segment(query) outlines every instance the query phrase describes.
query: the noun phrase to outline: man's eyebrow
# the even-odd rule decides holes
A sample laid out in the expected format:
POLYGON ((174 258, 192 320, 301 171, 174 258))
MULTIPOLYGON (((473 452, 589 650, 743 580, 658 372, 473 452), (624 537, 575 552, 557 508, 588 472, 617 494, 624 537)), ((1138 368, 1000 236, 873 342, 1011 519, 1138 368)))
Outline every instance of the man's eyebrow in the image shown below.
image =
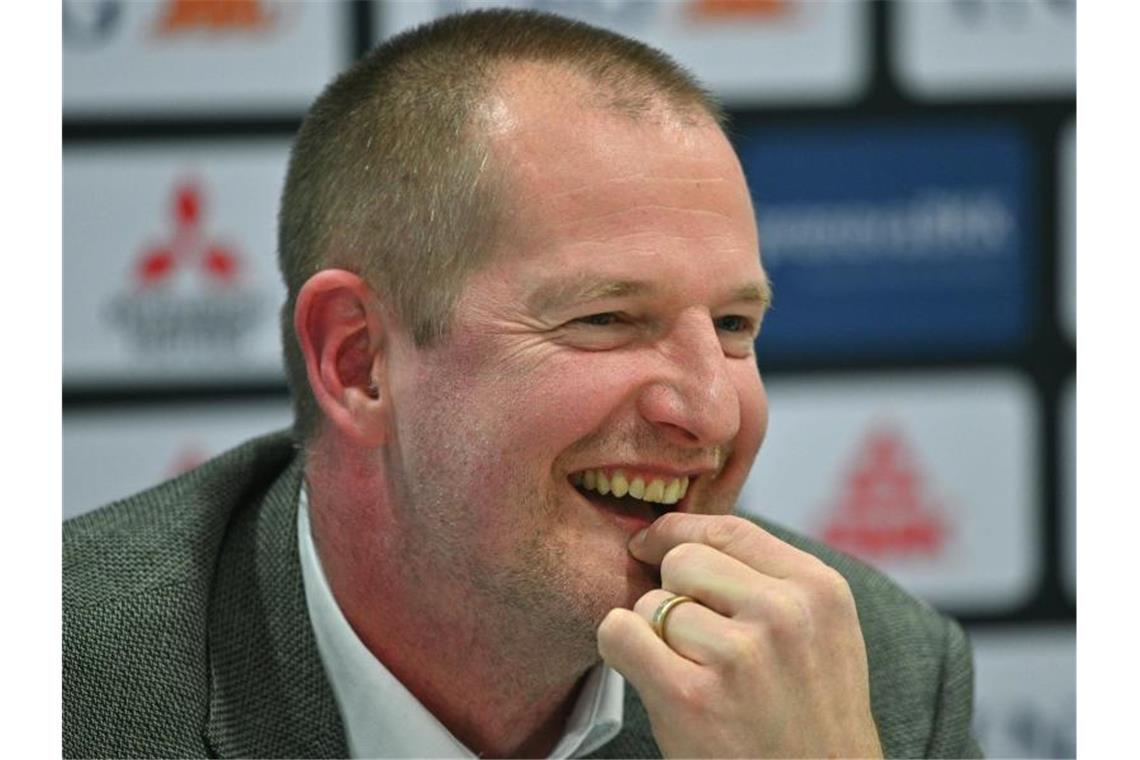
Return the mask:
MULTIPOLYGON (((542 313, 559 309, 571 304, 581 304, 603 299, 651 294, 655 289, 654 285, 644 281, 599 279, 588 275, 582 277, 549 282, 539 287, 527 297, 527 303, 533 313, 542 313)), ((756 302, 765 310, 770 306, 772 299, 770 286, 766 278, 760 281, 746 284, 732 291, 731 301, 756 302)))
POLYGON ((746 285, 739 288, 734 292, 733 301, 743 301, 758 302, 762 309, 766 310, 771 306, 772 300, 771 286, 766 278, 764 280, 746 285))
POLYGON ((599 279, 590 276, 552 281, 538 288, 527 297, 527 302, 534 313, 541 313, 558 309, 570 304, 586 303, 600 299, 642 295, 652 292, 655 286, 644 281, 599 279))

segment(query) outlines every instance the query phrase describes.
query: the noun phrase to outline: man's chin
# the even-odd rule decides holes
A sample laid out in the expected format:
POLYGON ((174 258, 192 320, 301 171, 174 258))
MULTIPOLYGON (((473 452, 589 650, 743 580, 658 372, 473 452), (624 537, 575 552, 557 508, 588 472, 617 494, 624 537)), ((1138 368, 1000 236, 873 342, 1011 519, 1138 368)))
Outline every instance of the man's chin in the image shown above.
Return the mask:
POLYGON ((591 606, 593 607, 591 615, 595 629, 612 609, 617 608, 632 609, 637 601, 648 592, 660 587, 660 576, 657 568, 629 557, 621 575, 610 576, 608 583, 600 579, 593 589, 591 606))

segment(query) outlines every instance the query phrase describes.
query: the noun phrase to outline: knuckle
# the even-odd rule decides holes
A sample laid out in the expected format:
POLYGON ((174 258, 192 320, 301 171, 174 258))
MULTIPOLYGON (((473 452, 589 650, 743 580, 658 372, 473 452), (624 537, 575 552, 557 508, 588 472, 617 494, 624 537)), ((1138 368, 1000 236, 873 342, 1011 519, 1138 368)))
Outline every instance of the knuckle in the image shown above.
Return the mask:
POLYGON ((768 619, 768 626, 773 638, 785 642, 810 640, 814 630, 814 620, 809 604, 799 598, 793 596, 782 600, 779 604, 773 605, 774 611, 768 619))
POLYGON ((617 635, 617 629, 621 627, 620 615, 616 608, 610 610, 603 618, 597 629, 597 635, 600 642, 604 640, 610 640, 617 635))
POLYGON ((597 633, 599 640, 614 641, 618 640, 626 634, 628 623, 625 614, 626 611, 620 608, 614 608, 607 613, 601 622, 598 628, 597 633))
POLYGON ((833 568, 821 563, 817 569, 809 576, 807 586, 812 602, 826 610, 839 610, 853 607, 853 597, 848 583, 845 577, 833 568))
POLYGON ((635 634, 632 626, 633 622, 630 611, 620 608, 614 608, 604 617, 597 630, 597 649, 603 659, 609 660, 616 654, 627 649, 635 634))
POLYGON ((758 661, 763 650, 761 629, 757 628, 732 627, 726 631, 723 638, 723 647, 730 663, 735 667, 747 666, 758 661))
POLYGON ((673 576, 680 569, 697 561, 700 551, 700 546, 690 543, 683 543, 673 547, 664 555, 661 565, 661 572, 663 577, 673 576))
POLYGON ((749 520, 733 515, 726 515, 715 520, 708 528, 708 535, 710 542, 715 546, 722 546, 731 545, 746 540, 756 528, 749 520))
POLYGON ((634 604, 633 611, 642 617, 648 619, 656 609, 664 597, 658 589, 654 589, 641 596, 634 604))

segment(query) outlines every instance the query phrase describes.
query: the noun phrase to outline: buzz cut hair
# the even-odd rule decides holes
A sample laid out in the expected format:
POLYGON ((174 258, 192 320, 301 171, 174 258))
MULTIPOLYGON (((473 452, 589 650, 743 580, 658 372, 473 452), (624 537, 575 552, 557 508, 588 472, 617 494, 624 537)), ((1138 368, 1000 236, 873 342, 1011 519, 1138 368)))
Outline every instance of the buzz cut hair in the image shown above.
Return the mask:
POLYGON ((490 9, 446 16, 389 38, 336 78, 311 105, 292 148, 278 217, 278 262, 288 293, 280 317, 286 376, 294 404, 294 437, 302 446, 317 432, 321 415, 307 379, 306 366, 292 323, 297 296, 304 283, 321 269, 338 268, 356 273, 375 291, 420 349, 432 346, 447 337, 452 310, 466 280, 486 261, 494 242, 502 188, 510 179, 490 161, 487 137, 478 114, 512 65, 542 63, 576 76, 591 86, 590 104, 638 120, 663 105, 678 115, 724 124, 723 110, 708 91, 666 54, 624 36, 560 16, 528 10, 490 9))

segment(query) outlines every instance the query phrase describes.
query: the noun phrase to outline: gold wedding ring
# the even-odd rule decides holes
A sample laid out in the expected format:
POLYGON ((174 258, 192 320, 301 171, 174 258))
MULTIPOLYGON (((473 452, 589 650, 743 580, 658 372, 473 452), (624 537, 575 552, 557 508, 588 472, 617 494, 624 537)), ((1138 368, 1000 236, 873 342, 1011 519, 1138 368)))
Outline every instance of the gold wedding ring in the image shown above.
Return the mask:
POLYGON ((675 595, 665 600, 656 608, 651 621, 651 625, 654 631, 661 640, 668 644, 665 635, 665 629, 667 617, 674 607, 685 602, 695 602, 693 598, 683 595, 675 595))

